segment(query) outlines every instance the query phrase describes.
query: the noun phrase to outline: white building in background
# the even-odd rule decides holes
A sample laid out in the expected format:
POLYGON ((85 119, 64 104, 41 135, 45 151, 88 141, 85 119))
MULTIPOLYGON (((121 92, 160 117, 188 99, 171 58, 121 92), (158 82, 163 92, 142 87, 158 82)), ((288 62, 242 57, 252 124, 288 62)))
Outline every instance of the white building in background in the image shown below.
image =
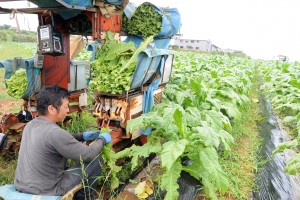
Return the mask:
POLYGON ((189 39, 185 39, 179 38, 175 40, 174 41, 173 45, 177 47, 178 49, 189 50, 204 51, 209 52, 213 51, 217 51, 221 50, 220 48, 213 44, 212 43, 210 40, 203 40, 189 39))

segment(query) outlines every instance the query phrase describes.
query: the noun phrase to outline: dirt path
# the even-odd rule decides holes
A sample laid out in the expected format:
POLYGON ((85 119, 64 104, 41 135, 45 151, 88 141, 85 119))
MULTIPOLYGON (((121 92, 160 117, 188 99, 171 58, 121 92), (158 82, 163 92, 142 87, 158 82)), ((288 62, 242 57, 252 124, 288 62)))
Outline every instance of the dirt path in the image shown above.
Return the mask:
POLYGON ((0 100, 0 117, 2 120, 2 116, 5 114, 14 113, 18 112, 18 110, 21 110, 22 105, 23 101, 21 100, 0 100))

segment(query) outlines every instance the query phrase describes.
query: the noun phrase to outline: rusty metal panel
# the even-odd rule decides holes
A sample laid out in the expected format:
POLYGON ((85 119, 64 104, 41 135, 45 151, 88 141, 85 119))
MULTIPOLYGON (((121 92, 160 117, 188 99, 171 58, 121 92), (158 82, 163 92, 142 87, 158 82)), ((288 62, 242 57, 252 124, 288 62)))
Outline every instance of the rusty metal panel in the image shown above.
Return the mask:
POLYGON ((141 114, 142 113, 143 99, 143 95, 141 94, 137 96, 129 99, 129 107, 130 119, 136 118, 137 116, 137 114, 141 114))
POLYGON ((61 27, 57 25, 57 30, 63 33, 64 46, 65 50, 65 55, 57 56, 44 55, 44 60, 43 67, 41 71, 42 86, 48 86, 56 84, 67 89, 68 89, 68 83, 70 80, 70 42, 69 35, 66 30, 65 30, 61 27))
POLYGON ((100 8, 96 13, 92 15, 92 26, 93 32, 92 34, 94 39, 100 39, 100 36, 101 32, 105 32, 111 30, 109 31, 118 32, 118 34, 121 30, 121 22, 122 16, 120 15, 113 15, 109 17, 108 18, 102 15, 101 16, 100 8))
MULTIPOLYGON (((141 136, 140 131, 136 131, 135 133, 126 133, 126 129, 127 121, 138 117, 142 115, 143 101, 143 94, 141 90, 136 90, 124 95, 119 95, 101 94, 97 94, 95 99, 96 101, 93 111, 93 115, 98 118, 98 126, 101 130, 102 127, 108 127, 113 130, 110 133, 112 137, 112 144, 116 144, 124 140, 133 139, 141 136)), ((154 98, 155 104, 161 103, 162 99, 162 94, 165 86, 162 86, 154 91, 154 98)), ((144 143, 147 141, 146 138, 142 137, 141 142, 144 143)))

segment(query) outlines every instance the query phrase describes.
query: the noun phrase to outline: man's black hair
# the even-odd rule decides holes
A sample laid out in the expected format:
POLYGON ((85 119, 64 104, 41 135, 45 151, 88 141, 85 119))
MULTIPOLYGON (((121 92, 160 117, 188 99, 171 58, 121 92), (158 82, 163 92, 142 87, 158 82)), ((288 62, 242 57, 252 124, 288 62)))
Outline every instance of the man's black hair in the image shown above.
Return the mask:
POLYGON ((37 97, 37 110, 40 115, 46 115, 48 112, 48 106, 52 105, 54 107, 59 111, 59 109, 62 104, 62 99, 67 98, 69 98, 69 92, 65 89, 57 85, 52 85, 54 86, 48 86, 41 89, 37 97))

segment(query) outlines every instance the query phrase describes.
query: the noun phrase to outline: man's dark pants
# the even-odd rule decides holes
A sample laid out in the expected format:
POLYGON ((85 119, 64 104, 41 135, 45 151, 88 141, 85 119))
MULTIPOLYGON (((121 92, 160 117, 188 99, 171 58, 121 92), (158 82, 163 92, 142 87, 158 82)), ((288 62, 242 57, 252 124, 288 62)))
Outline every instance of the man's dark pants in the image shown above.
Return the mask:
POLYGON ((101 170, 101 165, 102 167, 104 162, 100 155, 99 156, 89 163, 84 163, 84 171, 82 170, 83 166, 79 163, 76 164, 69 167, 66 171, 63 178, 65 185, 66 188, 67 186, 67 190, 70 190, 75 186, 80 183, 84 183, 84 187, 77 192, 74 196, 76 200, 90 200, 94 199, 94 195, 97 187, 97 179, 99 178, 101 170))

